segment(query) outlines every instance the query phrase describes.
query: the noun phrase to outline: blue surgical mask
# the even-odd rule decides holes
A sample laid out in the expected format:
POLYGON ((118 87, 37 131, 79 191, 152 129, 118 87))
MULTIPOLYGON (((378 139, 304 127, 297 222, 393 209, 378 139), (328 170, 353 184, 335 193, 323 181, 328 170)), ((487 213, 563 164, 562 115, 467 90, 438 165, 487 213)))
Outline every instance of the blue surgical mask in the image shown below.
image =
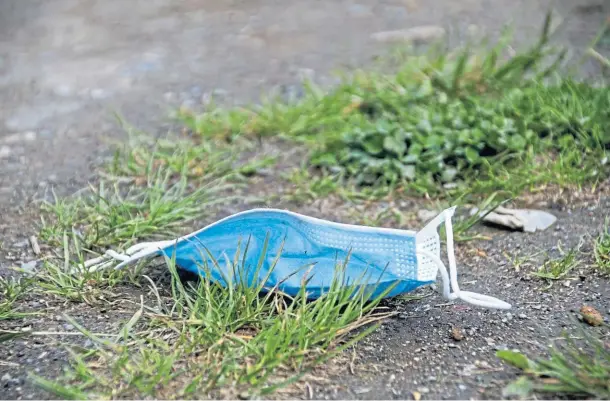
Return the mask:
POLYGON ((276 288, 289 295, 297 295, 305 284, 308 298, 315 299, 326 292, 336 277, 337 266, 344 260, 348 261, 342 271, 342 280, 348 285, 364 286, 372 297, 382 294, 387 298, 407 293, 419 287, 434 283, 440 272, 444 297, 450 300, 460 299, 471 304, 489 308, 510 309, 511 305, 494 297, 460 290, 458 285, 451 219, 455 211, 454 207, 442 212, 419 231, 370 227, 336 223, 278 209, 254 209, 229 216, 186 236, 173 240, 135 244, 123 254, 109 250, 102 256, 86 262, 85 267, 92 270, 109 267, 119 262, 114 268, 120 268, 143 258, 162 255, 175 260, 177 267, 199 274, 208 274, 212 280, 225 285, 228 277, 236 275, 232 261, 235 255, 243 251, 245 241, 248 249, 239 259, 251 281, 266 279, 265 288, 276 288), (441 246, 438 229, 444 222, 446 230, 449 273, 440 257, 441 246), (306 276, 294 273, 305 267, 306 276), (265 257, 261 266, 261 253, 265 257))

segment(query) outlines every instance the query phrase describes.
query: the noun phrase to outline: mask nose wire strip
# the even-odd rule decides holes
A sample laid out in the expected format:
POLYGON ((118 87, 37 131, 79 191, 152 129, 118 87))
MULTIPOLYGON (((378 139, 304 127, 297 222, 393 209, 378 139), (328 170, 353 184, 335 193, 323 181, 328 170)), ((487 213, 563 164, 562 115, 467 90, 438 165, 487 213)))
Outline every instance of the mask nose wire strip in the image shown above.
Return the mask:
POLYGON ((452 222, 450 216, 445 215, 445 225, 447 236, 447 249, 449 265, 449 274, 445 265, 439 257, 423 249, 417 251, 418 256, 425 256, 434 262, 437 266, 441 275, 443 286, 443 295, 446 299, 451 300, 460 299, 471 304, 488 308, 503 309, 510 309, 511 305, 497 298, 481 294, 460 290, 457 278, 457 271, 454 248, 452 222))

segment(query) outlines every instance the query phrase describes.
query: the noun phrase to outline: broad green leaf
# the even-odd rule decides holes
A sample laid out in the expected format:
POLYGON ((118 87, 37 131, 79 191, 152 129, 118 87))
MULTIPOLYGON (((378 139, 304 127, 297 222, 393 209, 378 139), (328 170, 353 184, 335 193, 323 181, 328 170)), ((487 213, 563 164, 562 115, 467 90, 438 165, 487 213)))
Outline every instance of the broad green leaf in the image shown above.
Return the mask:
POLYGON ((383 136, 379 135, 371 135, 364 140, 362 144, 366 152, 370 154, 377 155, 383 151, 383 145, 384 141, 383 136))
POLYGON ((383 145, 384 149, 397 155, 402 156, 405 152, 407 148, 405 141, 398 139, 391 135, 387 135, 384 139, 383 145))
POLYGON ((524 150, 527 144, 527 143, 524 137, 518 134, 515 134, 509 137, 509 139, 508 144, 511 149, 516 150, 524 150))
POLYGON ((478 162, 480 158, 478 151, 473 148, 470 147, 466 147, 464 151, 465 156, 467 159, 469 163, 474 164, 478 162))

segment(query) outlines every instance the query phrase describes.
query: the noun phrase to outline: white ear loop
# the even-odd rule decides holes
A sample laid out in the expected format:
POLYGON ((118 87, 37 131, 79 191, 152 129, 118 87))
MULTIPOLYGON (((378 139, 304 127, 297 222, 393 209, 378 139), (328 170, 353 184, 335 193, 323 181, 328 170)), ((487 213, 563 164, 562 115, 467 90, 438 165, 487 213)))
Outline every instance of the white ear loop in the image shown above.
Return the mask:
POLYGON ((511 305, 506 302, 494 297, 472 292, 460 290, 457 278, 457 271, 454 248, 452 222, 451 219, 455 208, 451 208, 438 215, 433 221, 435 223, 430 222, 427 227, 437 227, 444 222, 445 224, 447 240, 447 255, 449 263, 449 275, 443 261, 436 255, 423 249, 417 251, 418 258, 421 255, 433 261, 437 266, 441 275, 443 286, 443 295, 446 299, 451 300, 460 299, 468 303, 482 307, 500 309, 511 309, 511 305))
POLYGON ((170 241, 144 242, 136 244, 126 250, 125 253, 121 253, 111 250, 107 250, 104 255, 87 261, 84 264, 84 268, 91 272, 109 267, 117 260, 121 262, 114 269, 119 269, 135 261, 156 253, 161 250, 175 243, 175 241, 170 241))

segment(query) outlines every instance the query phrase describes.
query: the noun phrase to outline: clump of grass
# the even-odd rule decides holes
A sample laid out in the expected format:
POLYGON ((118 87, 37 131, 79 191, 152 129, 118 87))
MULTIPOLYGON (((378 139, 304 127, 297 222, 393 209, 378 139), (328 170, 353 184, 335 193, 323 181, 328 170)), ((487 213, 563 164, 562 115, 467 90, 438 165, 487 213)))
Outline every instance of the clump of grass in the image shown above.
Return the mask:
POLYGON ((24 296, 30 289, 32 285, 32 278, 16 277, 4 277, 0 276, 0 320, 19 319, 32 315, 33 313, 20 311, 20 307, 16 305, 18 300, 24 296))
MULTIPOLYGON (((171 275, 170 289, 159 288, 151 280, 151 293, 156 295, 151 307, 143 304, 114 340, 100 339, 76 323, 71 322, 95 343, 94 348, 83 352, 72 351, 71 368, 63 379, 51 381, 33 375, 34 382, 56 395, 66 398, 118 398, 149 397, 160 398, 227 397, 265 395, 293 381, 306 372, 372 331, 373 326, 352 337, 349 333, 388 315, 374 312, 382 296, 375 299, 353 286, 343 286, 341 274, 337 274, 328 292, 315 301, 308 301, 305 288, 293 299, 271 288, 261 295, 265 282, 248 283, 244 280, 227 280, 228 285, 221 286, 211 281, 208 274, 203 274, 195 284, 180 281, 174 260, 166 259, 171 275)), ((237 272, 242 268, 237 255, 226 269, 237 272)))
POLYGON ((583 331, 583 340, 577 344, 571 337, 565 337, 566 343, 552 348, 548 359, 539 358, 532 360, 521 353, 512 351, 498 351, 497 356, 509 364, 522 370, 525 374, 505 388, 503 395, 507 397, 511 396, 528 397, 533 393, 569 396, 589 397, 595 399, 610 399, 610 350, 603 340, 583 331))
POLYGON ((144 148, 137 148, 128 155, 127 159, 118 164, 116 158, 110 171, 114 174, 72 198, 56 199, 54 203, 44 203, 41 234, 42 239, 52 244, 62 246, 64 232, 73 233, 81 248, 98 250, 117 245, 127 247, 143 238, 175 237, 184 229, 184 225, 205 216, 212 206, 228 199, 219 193, 228 188, 225 180, 228 174, 226 168, 212 163, 208 166, 201 166, 201 155, 195 156, 174 148, 175 154, 153 152, 146 154, 144 148))
POLYGON ((594 254, 596 263, 596 267, 606 274, 610 274, 610 222, 607 221, 601 234, 596 238, 594 246, 594 254))
MULTIPOLYGON (((571 271, 577 267, 581 262, 578 258, 578 248, 574 248, 563 254, 560 258, 547 260, 540 268, 539 270, 533 273, 535 276, 550 280, 557 280, 563 278, 571 271)), ((563 253, 560 247, 559 251, 563 253)))
POLYGON ((140 270, 103 270, 91 272, 83 266, 88 256, 81 247, 80 242, 75 233, 64 232, 61 249, 61 253, 53 257, 46 258, 43 262, 41 270, 37 277, 37 283, 44 293, 64 298, 71 301, 82 302, 92 305, 97 304, 104 299, 109 301, 117 296, 110 290, 119 284, 127 282, 139 285, 138 274, 140 270))

